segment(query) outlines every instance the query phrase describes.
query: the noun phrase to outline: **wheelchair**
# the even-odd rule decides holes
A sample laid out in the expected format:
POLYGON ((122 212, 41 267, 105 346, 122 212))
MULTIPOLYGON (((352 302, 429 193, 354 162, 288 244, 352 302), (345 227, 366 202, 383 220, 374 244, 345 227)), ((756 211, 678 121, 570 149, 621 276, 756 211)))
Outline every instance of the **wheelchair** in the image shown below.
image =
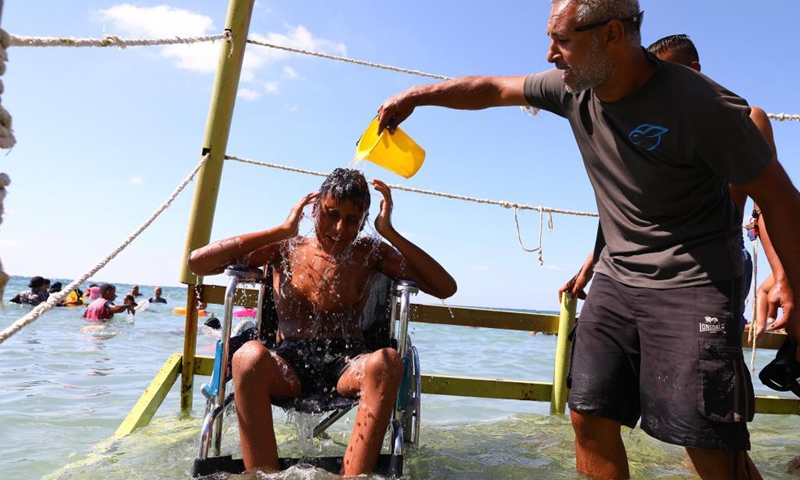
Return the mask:
MULTIPOLYGON (((223 472, 238 474, 244 471, 243 460, 220 454, 225 409, 234 401, 231 378, 231 360, 234 352, 248 341, 258 339, 269 348, 275 347, 278 319, 273 299, 272 267, 265 272, 261 269, 247 266, 233 265, 224 270, 229 279, 224 298, 224 312, 221 328, 221 339, 217 341, 213 372, 211 382, 200 387, 207 401, 200 434, 199 452, 191 468, 191 476, 198 477, 223 472), (258 307, 254 326, 231 338, 234 301, 237 286, 241 283, 258 285, 258 307)), ((394 283, 382 273, 375 273, 360 321, 365 342, 370 351, 391 346, 397 350, 403 361, 403 375, 389 427, 390 439, 390 453, 381 455, 373 473, 394 477, 402 476, 404 453, 419 444, 421 393, 419 356, 408 335, 411 296, 419 292, 415 282, 403 280, 394 283)), ((333 395, 311 395, 283 400, 273 399, 273 406, 302 413, 328 413, 313 429, 313 435, 318 438, 332 425, 358 404, 359 399, 333 395)), ((309 457, 305 458, 278 458, 281 471, 299 464, 325 469, 333 473, 340 473, 343 457, 309 457)))

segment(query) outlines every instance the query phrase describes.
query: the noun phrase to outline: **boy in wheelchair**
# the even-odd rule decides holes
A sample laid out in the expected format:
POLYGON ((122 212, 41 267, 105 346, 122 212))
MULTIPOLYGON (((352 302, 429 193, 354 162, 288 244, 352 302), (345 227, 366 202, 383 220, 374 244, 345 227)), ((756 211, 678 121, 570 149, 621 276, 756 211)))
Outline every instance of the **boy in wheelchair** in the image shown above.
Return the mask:
POLYGON ((392 412, 403 371, 402 362, 396 350, 387 347, 370 353, 364 344, 358 320, 369 293, 372 273, 381 272, 390 278, 413 280, 424 292, 443 299, 456 293, 456 282, 438 262, 395 230, 391 222, 392 201, 390 187, 375 178, 372 185, 382 196, 380 211, 374 223, 376 230, 390 245, 378 238, 359 236, 367 220, 370 203, 369 187, 362 173, 358 170, 337 168, 324 181, 318 192, 306 195, 294 206, 285 222, 274 228, 221 240, 193 251, 188 261, 190 269, 198 275, 221 274, 230 263, 273 268, 274 301, 278 316, 277 347, 272 352, 257 340, 246 343, 233 355, 232 372, 243 459, 247 470, 277 471, 279 463, 271 409, 272 399, 288 399, 311 393, 336 392, 343 396, 360 398, 351 438, 343 460, 343 475, 356 475, 371 472, 375 466, 392 412), (307 237, 297 235, 304 209, 311 204, 316 234, 307 237))

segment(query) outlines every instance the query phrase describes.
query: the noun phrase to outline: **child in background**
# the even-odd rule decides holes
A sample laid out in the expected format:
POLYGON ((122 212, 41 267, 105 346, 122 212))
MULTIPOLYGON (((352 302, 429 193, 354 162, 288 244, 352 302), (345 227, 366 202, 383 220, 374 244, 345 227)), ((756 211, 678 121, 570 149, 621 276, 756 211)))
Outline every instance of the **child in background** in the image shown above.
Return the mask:
POLYGON ((137 302, 135 301, 134 296, 133 294, 128 294, 124 297, 123 301, 123 305, 127 306, 131 306, 135 308, 137 306, 137 302))

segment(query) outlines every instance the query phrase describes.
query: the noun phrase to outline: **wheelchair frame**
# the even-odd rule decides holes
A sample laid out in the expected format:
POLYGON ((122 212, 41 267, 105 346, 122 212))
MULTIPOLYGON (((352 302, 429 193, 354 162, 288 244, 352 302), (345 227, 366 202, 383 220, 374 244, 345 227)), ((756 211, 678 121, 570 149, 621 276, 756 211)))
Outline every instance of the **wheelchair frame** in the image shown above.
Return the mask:
MULTIPOLYGON (((225 408, 233 402, 234 392, 226 395, 226 386, 230 378, 227 374, 232 355, 231 346, 231 333, 235 292, 240 283, 259 285, 255 336, 246 340, 257 339, 262 335, 264 302, 271 291, 267 276, 262 269, 248 266, 232 265, 224 271, 230 277, 225 293, 221 337, 217 344, 211 383, 201 385, 201 391, 207 401, 201 429, 198 455, 190 471, 193 477, 204 476, 219 472, 240 473, 244 471, 243 460, 221 455, 222 429, 225 408)), ((403 375, 389 429, 391 433, 390 454, 381 454, 374 473, 392 476, 401 476, 406 445, 418 446, 421 415, 421 389, 419 356, 408 335, 408 325, 410 314, 410 296, 418 293, 418 287, 414 282, 402 280, 393 283, 390 291, 389 344, 394 344, 403 361, 403 375)), ((313 430, 313 436, 318 437, 359 403, 357 399, 337 397, 324 411, 332 411, 313 430)), ((336 473, 340 473, 343 457, 312 457, 308 458, 279 458, 280 470, 299 463, 315 466, 336 473)), ((285 409, 292 408, 293 399, 288 402, 275 401, 273 405, 285 409)), ((301 405, 298 411, 310 411, 301 405)))

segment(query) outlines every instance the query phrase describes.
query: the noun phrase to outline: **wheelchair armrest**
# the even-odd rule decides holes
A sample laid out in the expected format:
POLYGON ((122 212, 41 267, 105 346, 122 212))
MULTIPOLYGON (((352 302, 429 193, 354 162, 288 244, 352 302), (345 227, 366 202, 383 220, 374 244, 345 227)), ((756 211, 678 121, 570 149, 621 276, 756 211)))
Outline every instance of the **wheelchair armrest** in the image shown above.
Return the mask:
POLYGON ((391 315, 392 323, 392 331, 394 334, 394 319, 398 317, 399 323, 396 335, 393 335, 397 342, 397 350, 404 358, 407 350, 407 340, 408 324, 410 320, 410 296, 418 294, 419 288, 415 281, 408 280, 398 280, 393 291, 393 295, 395 298, 392 303, 392 311, 391 315), (399 299, 399 318, 396 313, 397 303, 399 299))
POLYGON ((232 264, 227 266, 224 273, 229 276, 234 276, 238 277, 240 281, 247 283, 258 283, 262 281, 266 278, 263 270, 260 268, 247 265, 236 264, 232 264))

